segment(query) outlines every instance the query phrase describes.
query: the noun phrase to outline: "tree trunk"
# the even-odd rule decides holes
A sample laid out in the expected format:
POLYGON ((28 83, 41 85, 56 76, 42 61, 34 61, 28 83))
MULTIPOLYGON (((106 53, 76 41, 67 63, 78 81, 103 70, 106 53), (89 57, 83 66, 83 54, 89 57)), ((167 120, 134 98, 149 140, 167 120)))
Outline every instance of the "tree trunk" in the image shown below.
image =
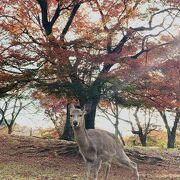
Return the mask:
POLYGON ((168 137, 167 148, 174 148, 175 146, 176 134, 177 128, 180 118, 180 114, 179 110, 177 110, 174 122, 172 129, 172 130, 170 129, 167 119, 165 112, 166 111, 162 112, 164 111, 159 111, 160 114, 164 122, 167 132, 168 137))
POLYGON ((8 127, 8 134, 11 134, 13 131, 13 126, 10 125, 6 127, 8 127))
POLYGON ((94 108, 93 106, 90 112, 88 112, 85 116, 85 125, 86 129, 94 129, 95 127, 95 121, 96 109, 96 105, 94 108))
POLYGON ((170 132, 169 134, 168 132, 168 142, 167 147, 170 148, 174 148, 175 146, 176 137, 176 133, 178 125, 180 118, 180 114, 179 110, 177 110, 173 126, 171 131, 170 132))
POLYGON ((138 134, 140 141, 142 146, 146 146, 146 144, 147 134, 144 133, 143 135, 143 129, 140 123, 140 122, 139 118, 137 114, 139 110, 139 107, 137 107, 135 112, 134 115, 136 122, 137 125, 139 130, 138 131, 134 131, 134 134, 138 134))
POLYGON ((146 139, 147 141, 147 136, 145 135, 139 135, 140 141, 143 147, 144 145, 144 147, 147 146, 146 139))
POLYGON ((146 144, 147 139, 147 135, 145 133, 144 135, 141 127, 138 131, 133 130, 132 132, 133 134, 137 134, 141 143, 142 146, 147 146, 147 142, 146 144))
POLYGON ((61 137, 59 138, 62 140, 66 140, 70 141, 74 140, 74 135, 71 125, 70 120, 70 116, 69 103, 67 106, 66 121, 63 133, 61 137))
POLYGON ((98 103, 99 103, 100 95, 98 97, 98 95, 96 96, 90 100, 91 101, 84 103, 91 106, 87 109, 89 109, 86 115, 85 116, 85 125, 86 129, 94 129, 95 127, 95 121, 96 111, 98 103))
POLYGON ((167 149, 168 148, 174 148, 175 146, 175 140, 176 138, 175 133, 172 133, 168 135, 167 149))

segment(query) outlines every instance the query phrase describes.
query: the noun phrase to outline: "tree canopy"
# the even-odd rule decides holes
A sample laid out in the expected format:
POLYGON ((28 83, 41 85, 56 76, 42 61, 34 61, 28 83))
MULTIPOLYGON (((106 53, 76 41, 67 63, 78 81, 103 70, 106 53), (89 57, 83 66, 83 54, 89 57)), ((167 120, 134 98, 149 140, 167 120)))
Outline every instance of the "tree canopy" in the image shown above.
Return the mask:
POLYGON ((3 96, 12 89, 26 86, 37 89, 46 96, 53 95, 59 98, 66 98, 66 103, 77 100, 80 106, 82 106, 87 103, 91 105, 91 111, 86 117, 86 128, 94 128, 94 119, 96 111, 96 107, 104 93, 113 83, 117 77, 121 80, 121 74, 124 79, 129 78, 128 82, 132 83, 135 74, 139 73, 138 78, 148 69, 143 65, 140 73, 135 69, 142 63, 146 62, 154 64, 157 62, 162 62, 164 49, 170 52, 173 46, 177 46, 179 39, 177 39, 178 21, 180 10, 178 1, 161 0, 152 0, 148 1, 140 0, 121 0, 123 1, 109 0, 48 0, 14 1, 2 0, 0 11, 1 28, 0 63, 0 79, 1 83, 0 88, 1 96, 3 96), (127 72, 125 66, 132 64, 134 68, 127 72))

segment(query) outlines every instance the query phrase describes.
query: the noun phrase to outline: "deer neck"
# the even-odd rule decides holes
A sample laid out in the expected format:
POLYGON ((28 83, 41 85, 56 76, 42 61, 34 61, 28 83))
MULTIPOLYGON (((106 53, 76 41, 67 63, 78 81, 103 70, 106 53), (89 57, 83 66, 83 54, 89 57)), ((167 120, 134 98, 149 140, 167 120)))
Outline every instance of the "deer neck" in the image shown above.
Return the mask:
POLYGON ((86 129, 85 128, 84 126, 83 128, 79 128, 74 130, 75 140, 76 138, 77 143, 82 151, 88 148, 89 146, 89 140, 86 129))

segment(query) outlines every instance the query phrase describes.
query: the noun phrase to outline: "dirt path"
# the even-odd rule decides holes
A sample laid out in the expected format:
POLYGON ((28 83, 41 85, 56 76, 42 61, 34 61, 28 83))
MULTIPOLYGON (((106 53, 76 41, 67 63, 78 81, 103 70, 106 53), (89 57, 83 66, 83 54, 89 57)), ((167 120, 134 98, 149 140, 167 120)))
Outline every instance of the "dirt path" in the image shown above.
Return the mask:
MULTIPOLYGON (((70 143, 62 142, 55 140, 44 140, 36 138, 0 135, 0 180, 67 180, 74 179, 79 180, 83 180, 84 170, 84 163, 81 157, 72 152, 77 151, 75 143, 70 143), (70 152, 71 155, 66 154, 62 154, 63 151, 70 152)), ((166 151, 168 150, 150 149, 137 148, 135 149, 129 149, 125 151, 129 154, 130 158, 137 162, 140 174, 140 179, 143 180, 170 180, 180 180, 180 151, 176 150, 166 151)), ((113 164, 111 169, 110 176, 110 180, 133 180, 131 174, 128 170, 119 167, 113 164)), ((102 179, 105 170, 103 166, 100 172, 99 179, 102 179)))

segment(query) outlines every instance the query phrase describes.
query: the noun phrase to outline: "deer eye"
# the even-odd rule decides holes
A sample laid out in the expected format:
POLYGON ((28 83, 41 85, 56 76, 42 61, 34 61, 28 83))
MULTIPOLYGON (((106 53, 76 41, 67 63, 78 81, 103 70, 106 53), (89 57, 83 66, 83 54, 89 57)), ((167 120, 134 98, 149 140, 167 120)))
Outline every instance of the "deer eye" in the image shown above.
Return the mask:
POLYGON ((79 115, 79 117, 82 117, 82 115, 79 115))
POLYGON ((70 115, 70 117, 73 117, 73 115, 70 115))

